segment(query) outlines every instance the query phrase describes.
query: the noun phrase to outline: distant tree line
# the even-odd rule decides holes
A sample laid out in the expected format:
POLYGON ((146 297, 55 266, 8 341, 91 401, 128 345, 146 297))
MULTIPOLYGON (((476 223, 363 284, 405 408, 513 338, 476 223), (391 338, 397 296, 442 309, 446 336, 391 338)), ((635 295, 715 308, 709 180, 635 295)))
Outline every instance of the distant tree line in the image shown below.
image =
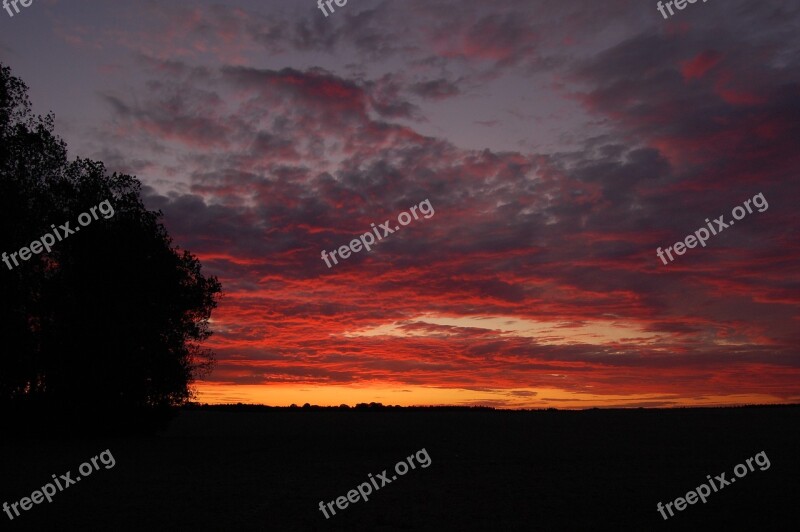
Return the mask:
POLYGON ((352 407, 346 404, 342 404, 338 406, 322 406, 306 403, 301 407, 295 404, 288 406, 272 406, 257 404, 238 403, 234 404, 212 404, 189 402, 183 408, 193 410, 249 411, 320 411, 343 410, 368 411, 411 410, 417 411, 422 410, 428 411, 435 410, 462 411, 496 410, 492 407, 480 406, 412 406, 384 405, 380 403, 359 403, 352 407))

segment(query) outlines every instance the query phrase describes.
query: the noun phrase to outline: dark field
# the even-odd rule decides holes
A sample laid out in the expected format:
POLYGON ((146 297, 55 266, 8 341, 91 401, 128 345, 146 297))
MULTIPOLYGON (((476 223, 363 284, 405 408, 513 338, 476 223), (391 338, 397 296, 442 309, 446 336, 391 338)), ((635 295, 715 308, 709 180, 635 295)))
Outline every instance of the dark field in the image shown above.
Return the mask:
POLYGON ((537 412, 417 410, 371 411, 275 411, 259 412, 183 411, 166 432, 150 437, 14 443, 2 445, 0 501, 16 502, 51 480, 51 474, 77 473, 78 466, 108 448, 116 461, 115 468, 100 470, 11 521, 0 512, 0 530, 70 530, 99 531, 134 530, 331 530, 354 531, 427 530, 799 530, 796 478, 800 472, 800 407, 754 407, 728 409, 544 411, 537 412), (426 469, 414 468, 400 478, 326 520, 318 506, 320 500, 331 501, 386 469, 391 477, 395 463, 425 447, 433 463, 426 469), (730 480, 735 466, 764 450, 772 466, 764 472, 757 467, 740 480, 664 521, 656 509, 656 502, 668 503, 724 471, 730 480))

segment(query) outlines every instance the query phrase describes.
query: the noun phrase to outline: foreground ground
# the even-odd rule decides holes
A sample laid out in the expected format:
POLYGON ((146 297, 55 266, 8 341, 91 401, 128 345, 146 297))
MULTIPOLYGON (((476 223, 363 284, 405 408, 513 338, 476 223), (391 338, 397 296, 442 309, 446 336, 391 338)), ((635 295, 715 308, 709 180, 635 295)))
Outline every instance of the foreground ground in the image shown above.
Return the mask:
POLYGON ((319 530, 366 531, 415 530, 798 530, 796 479, 800 471, 800 407, 758 407, 733 409, 522 412, 486 411, 287 411, 252 412, 184 411, 166 433, 144 438, 20 442, 0 446, 0 502, 14 503, 68 470, 77 477, 80 464, 108 449, 115 459, 114 468, 99 470, 12 520, 0 512, 1 530, 166 530, 319 530), (392 476, 395 463, 424 448, 432 460, 429 468, 418 467, 327 520, 318 507, 320 500, 331 501, 385 470, 392 476), (771 464, 764 472, 757 465, 751 473, 665 521, 656 509, 656 502, 668 503, 723 472, 734 478, 733 467, 764 450, 771 464))

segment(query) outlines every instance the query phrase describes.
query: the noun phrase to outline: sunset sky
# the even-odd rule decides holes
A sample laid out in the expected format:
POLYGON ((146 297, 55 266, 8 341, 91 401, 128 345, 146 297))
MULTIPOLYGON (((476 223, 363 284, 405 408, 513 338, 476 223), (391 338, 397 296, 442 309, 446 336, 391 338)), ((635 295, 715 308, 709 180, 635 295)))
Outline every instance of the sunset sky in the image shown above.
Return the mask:
POLYGON ((312 0, 201 2, 38 0, 12 17, 0 10, 0 60, 29 85, 34 111, 56 115, 56 132, 66 140, 71 155, 93 158, 142 180, 146 206, 160 210, 175 244, 194 253, 223 284, 224 295, 211 321, 218 367, 197 386, 199 401, 336 405, 348 403, 488 405, 505 408, 708 405, 800 402, 800 291, 798 231, 800 224, 800 4, 781 0, 696 2, 665 21, 653 1, 527 0, 351 0, 326 18, 312 0), (411 224, 329 269, 319 256, 350 241, 428 198, 436 213, 411 224), (769 204, 666 265, 655 254, 677 242, 761 192, 769 204))

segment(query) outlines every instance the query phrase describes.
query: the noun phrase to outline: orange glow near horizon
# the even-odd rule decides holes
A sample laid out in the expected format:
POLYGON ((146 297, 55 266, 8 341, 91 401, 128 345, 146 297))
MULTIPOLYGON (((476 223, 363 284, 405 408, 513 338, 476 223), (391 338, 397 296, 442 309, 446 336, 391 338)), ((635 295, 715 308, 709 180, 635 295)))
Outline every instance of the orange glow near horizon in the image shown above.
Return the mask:
MULTIPOLYGON (((557 389, 520 389, 483 391, 453 388, 441 388, 417 386, 378 385, 368 386, 270 385, 245 385, 198 383, 195 388, 197 393, 195 401, 210 404, 227 404, 238 403, 277 406, 302 405, 306 403, 322 406, 335 406, 374 402, 386 405, 411 406, 432 406, 443 405, 466 406, 490 406, 505 409, 532 409, 543 408, 576 409, 600 407, 674 407, 729 406, 745 404, 779 404, 787 402, 773 396, 762 394, 715 396, 707 396, 701 399, 687 399, 674 395, 657 394, 601 395, 567 392, 557 389)), ((799 402, 799 396, 788 402, 799 402)))

